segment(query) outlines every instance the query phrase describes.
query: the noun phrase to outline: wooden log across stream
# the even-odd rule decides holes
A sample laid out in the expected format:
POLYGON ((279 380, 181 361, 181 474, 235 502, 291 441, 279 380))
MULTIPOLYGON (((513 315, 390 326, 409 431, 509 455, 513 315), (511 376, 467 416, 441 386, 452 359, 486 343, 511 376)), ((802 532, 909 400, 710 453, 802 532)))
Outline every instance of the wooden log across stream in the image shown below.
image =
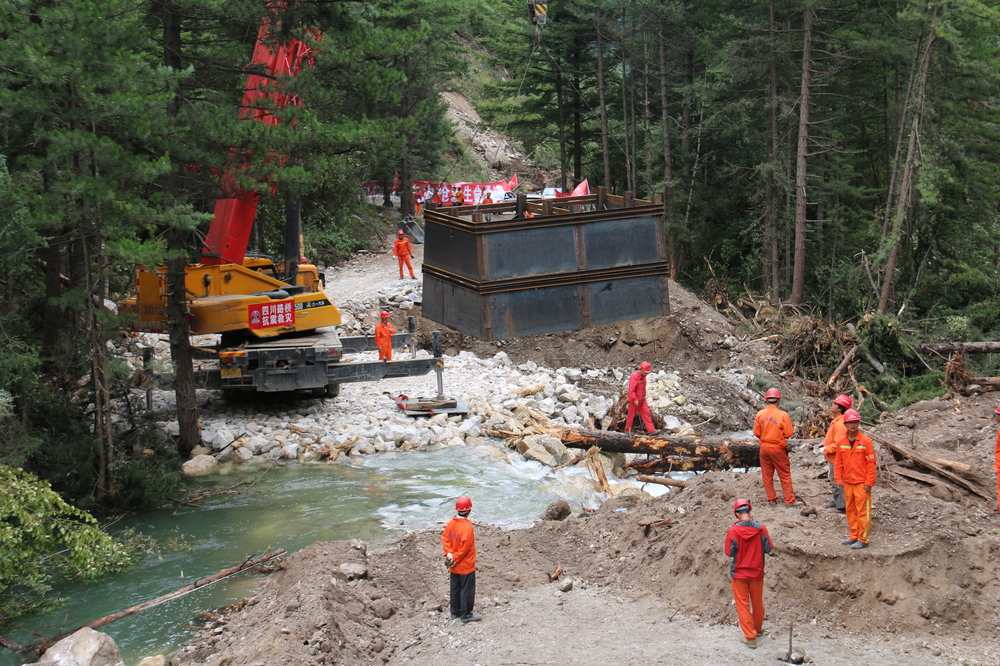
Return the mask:
POLYGON ((755 467, 759 465, 759 445, 756 439, 747 439, 687 436, 654 436, 622 433, 613 431, 591 431, 575 429, 568 429, 562 432, 560 439, 566 447, 587 449, 597 445, 603 452, 635 453, 659 456, 661 460, 648 463, 633 463, 631 467, 651 471, 695 471, 755 467))

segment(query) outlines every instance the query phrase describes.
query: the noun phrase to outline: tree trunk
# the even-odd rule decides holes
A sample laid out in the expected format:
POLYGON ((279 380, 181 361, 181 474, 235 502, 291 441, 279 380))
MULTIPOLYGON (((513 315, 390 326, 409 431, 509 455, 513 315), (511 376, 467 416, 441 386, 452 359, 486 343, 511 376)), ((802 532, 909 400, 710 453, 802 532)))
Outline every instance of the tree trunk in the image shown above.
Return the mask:
POLYGON ((602 21, 600 4, 598 4, 596 17, 597 39, 598 71, 599 95, 604 176, 604 187, 611 190, 611 178, 609 144, 607 110, 605 84, 605 74, 603 41, 601 25, 602 21))
POLYGON ((664 169, 664 218, 667 232, 668 254, 670 261, 671 278, 676 278, 676 226, 674 216, 674 202, 670 126, 668 107, 666 52, 665 22, 662 18, 659 23, 659 38, 661 113, 664 169))
POLYGON ((566 134, 564 100, 562 80, 562 71, 558 68, 555 73, 555 81, 557 97, 558 128, 560 157, 560 186, 564 193, 569 191, 567 184, 567 167, 566 134))
MULTIPOLYGON (((625 191, 634 192, 633 176, 633 172, 631 160, 631 151, 627 85, 627 72, 628 70, 625 53, 625 49, 621 47, 620 54, 622 107, 623 117, 622 147, 624 155, 625 165, 625 191)), ((624 24, 624 15, 622 19, 624 24)))
POLYGON ((796 191, 794 260, 791 300, 794 305, 801 305, 803 301, 806 257, 806 239, 807 227, 806 222, 807 194, 807 164, 812 57, 812 38, 814 10, 811 4, 805 4, 804 13, 802 69, 800 95, 797 151, 796 156, 796 191))
POLYGON ((769 33, 770 37, 767 147, 768 151, 768 166, 765 179, 765 215, 764 288, 769 294, 771 302, 776 303, 780 301, 778 200, 779 196, 776 176, 779 160, 779 125, 777 58, 776 42, 777 34, 775 21, 774 0, 769 0, 769 33))
MULTIPOLYGON (((62 339, 63 309, 59 302, 64 290, 62 282, 62 259, 63 245, 59 243, 49 243, 41 252, 45 265, 45 299, 43 309, 41 345, 40 353, 44 371, 49 374, 57 373, 60 368, 59 360, 62 353, 62 339)), ((53 229, 51 236, 56 237, 61 236, 61 231, 53 229)))
MULTIPOLYGON (((186 234, 181 228, 171 228, 168 233, 168 244, 172 254, 167 261, 167 324, 172 360, 175 371, 175 398, 179 428, 177 447, 182 458, 188 457, 192 449, 201 443, 198 407, 196 396, 185 283, 186 265, 186 234)), ((182 31, 181 15, 171 1, 167 0, 162 3, 164 26, 164 62, 169 67, 178 70, 183 68, 181 35, 182 31)), ((179 92, 168 104, 168 116, 174 118, 179 111, 181 101, 179 92)), ((179 197, 178 188, 171 182, 170 189, 179 197)))
POLYGON ((93 243, 96 250, 96 280, 91 273, 91 262, 87 240, 83 239, 85 256, 82 264, 86 271, 87 288, 86 293, 87 316, 91 350, 91 372, 93 385, 94 431, 98 444, 97 475, 95 491, 95 499, 99 504, 114 495, 113 463, 114 449, 106 338, 101 333, 102 329, 99 321, 102 298, 100 290, 104 274, 104 262, 101 237, 99 233, 93 243))
POLYGON ((919 87, 910 130, 906 159, 901 178, 899 192, 893 214, 893 227, 889 239, 889 253, 883 277, 882 289, 877 310, 881 315, 887 311, 889 298, 892 288, 899 248, 902 241, 902 226, 911 201, 916 157, 919 142, 920 126, 926 99, 926 87, 929 74, 931 57, 936 36, 936 20, 937 8, 935 7, 920 66, 919 87))

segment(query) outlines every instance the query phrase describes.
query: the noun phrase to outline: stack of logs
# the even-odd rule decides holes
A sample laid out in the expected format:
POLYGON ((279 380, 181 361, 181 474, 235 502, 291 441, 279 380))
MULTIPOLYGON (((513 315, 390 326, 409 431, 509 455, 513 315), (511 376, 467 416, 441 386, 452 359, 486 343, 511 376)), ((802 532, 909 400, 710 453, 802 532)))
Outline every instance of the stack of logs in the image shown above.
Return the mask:
POLYGON ((661 437, 606 431, 592 431, 576 429, 567 429, 561 433, 561 441, 566 447, 588 449, 595 445, 605 452, 648 454, 656 457, 646 461, 633 461, 629 466, 642 472, 700 471, 755 467, 759 465, 759 446, 756 439, 744 439, 690 436, 661 437))

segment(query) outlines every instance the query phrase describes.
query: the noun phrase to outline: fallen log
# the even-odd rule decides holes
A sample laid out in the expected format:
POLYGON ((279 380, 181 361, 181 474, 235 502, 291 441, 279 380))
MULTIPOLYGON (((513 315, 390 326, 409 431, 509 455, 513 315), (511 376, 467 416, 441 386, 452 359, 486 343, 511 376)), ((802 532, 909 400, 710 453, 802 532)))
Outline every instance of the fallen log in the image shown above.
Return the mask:
POLYGON ((983 342, 966 342, 921 344, 918 349, 942 353, 943 352, 987 353, 996 353, 1000 352, 1000 342, 994 341, 987 341, 983 342))
POLYGON ((970 389, 977 390, 983 392, 1000 390, 1000 377, 969 377, 965 386, 962 392, 967 395, 972 392, 970 389), (973 389, 973 387, 978 387, 978 389, 973 389))
POLYGON ((262 563, 286 553, 285 549, 281 548, 257 559, 252 560, 248 558, 242 564, 226 569, 182 587, 175 591, 157 598, 98 619, 38 644, 26 645, 0 637, 0 645, 18 652, 27 652, 37 650, 43 645, 51 645, 85 627, 95 629, 127 616, 140 612, 185 595, 197 589, 239 572, 254 568, 262 563), (11 644, 18 646, 11 648, 11 644))
POLYGON ((669 477, 660 477, 644 475, 640 474, 635 477, 637 481, 644 483, 652 483, 661 485, 685 488, 689 485, 686 481, 674 479, 669 477))
POLYGON ((712 458, 701 456, 663 456, 645 461, 634 460, 626 465, 628 467, 642 473, 660 473, 686 471, 705 471, 735 469, 759 466, 759 460, 749 464, 745 461, 734 461, 730 459, 712 458))
POLYGON ((848 366, 852 359, 854 354, 857 350, 857 346, 850 349, 844 356, 841 362, 826 383, 828 387, 832 387, 835 382, 846 367, 848 366))
POLYGON ((609 497, 613 497, 613 493, 608 482, 600 457, 601 452, 599 447, 591 447, 587 452, 587 459, 596 477, 601 488, 609 497))
POLYGON ((958 489, 938 478, 934 476, 909 469, 898 465, 889 465, 887 469, 896 474, 911 479, 923 482, 932 486, 937 485, 943 485, 957 492, 958 489))
POLYGON ((598 446, 604 452, 640 453, 687 458, 708 458, 717 460, 716 466, 705 469, 722 469, 759 466, 759 445, 757 439, 741 439, 680 436, 662 437, 621 433, 610 431, 588 431, 576 429, 566 429, 561 434, 560 440, 567 447, 588 449, 593 446, 598 446))
POLYGON ((902 446, 874 433, 868 432, 869 437, 874 441, 888 448, 897 455, 909 459, 923 467, 976 495, 991 502, 995 499, 985 493, 970 482, 960 476, 945 469, 939 465, 934 463, 931 458, 906 447, 902 446))

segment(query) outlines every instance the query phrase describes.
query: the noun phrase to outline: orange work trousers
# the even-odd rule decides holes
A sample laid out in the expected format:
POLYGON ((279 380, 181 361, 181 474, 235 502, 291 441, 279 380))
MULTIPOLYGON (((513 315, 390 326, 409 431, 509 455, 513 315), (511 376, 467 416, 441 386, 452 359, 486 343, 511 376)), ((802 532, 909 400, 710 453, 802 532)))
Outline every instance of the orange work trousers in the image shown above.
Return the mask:
POLYGON ((865 490, 864 484, 848 484, 844 483, 844 492, 846 507, 846 516, 849 528, 849 538, 854 541, 868 542, 870 535, 871 509, 871 493, 865 490))
POLYGON ((766 445, 761 445, 759 457, 766 497, 769 502, 778 499, 774 484, 774 473, 777 472, 780 483, 785 506, 795 503, 795 495, 791 478, 789 457, 785 447, 766 445))
POLYGON ((647 434, 653 432, 654 428, 649 408, 647 403, 644 399, 637 408, 632 401, 628 402, 626 426, 625 427, 625 432, 629 432, 632 428, 634 417, 638 413, 645 427, 647 434))
POLYGON ((1000 472, 998 472, 997 481, 998 503, 998 511, 1000 511, 1000 472))
POLYGON ((392 347, 391 343, 384 345, 378 343, 378 349, 379 353, 378 360, 392 361, 392 347))
POLYGON ((740 627, 747 639, 755 639, 762 629, 765 612, 763 602, 763 579, 743 579, 731 578, 732 589, 739 620, 740 627))
POLYGON ((411 278, 415 277, 413 269, 411 264, 410 257, 407 255, 397 256, 399 265, 399 274, 400 278, 404 277, 403 267, 405 262, 405 264, 409 271, 411 278))

